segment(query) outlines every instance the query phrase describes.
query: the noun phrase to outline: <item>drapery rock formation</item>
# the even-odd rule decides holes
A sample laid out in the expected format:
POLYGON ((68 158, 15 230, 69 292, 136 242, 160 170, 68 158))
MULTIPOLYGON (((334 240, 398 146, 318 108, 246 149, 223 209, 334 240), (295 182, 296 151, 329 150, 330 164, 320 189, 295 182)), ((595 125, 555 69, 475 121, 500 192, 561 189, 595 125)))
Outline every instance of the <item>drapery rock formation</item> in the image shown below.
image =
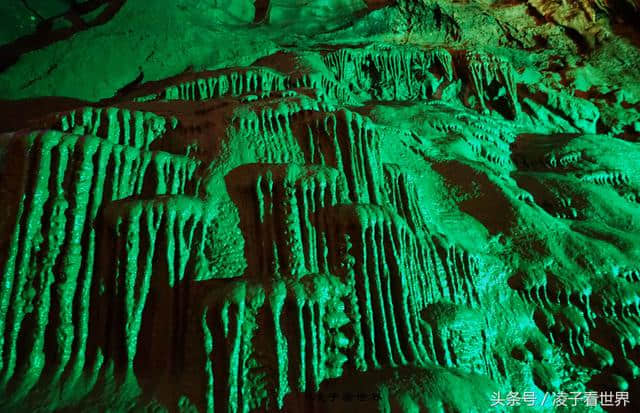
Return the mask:
POLYGON ((0 411, 165 411, 200 412, 303 411, 459 412, 559 410, 563 394, 569 406, 597 411, 636 410, 640 399, 640 58, 637 3, 632 1, 564 2, 541 0, 505 2, 368 1, 350 0, 312 1, 140 2, 132 1, 15 2, 6 27, 20 27, 19 34, 3 37, 0 112, 0 411))

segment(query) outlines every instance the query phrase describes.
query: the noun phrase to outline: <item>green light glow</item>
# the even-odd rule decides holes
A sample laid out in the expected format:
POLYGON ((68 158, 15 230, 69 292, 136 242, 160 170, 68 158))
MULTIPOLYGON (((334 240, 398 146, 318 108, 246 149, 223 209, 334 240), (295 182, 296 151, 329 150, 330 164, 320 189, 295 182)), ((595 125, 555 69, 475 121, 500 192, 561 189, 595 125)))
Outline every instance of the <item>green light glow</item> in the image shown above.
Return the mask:
MULTIPOLYGON (((555 410, 559 393, 581 392, 580 406, 586 408, 586 392, 628 392, 630 407, 640 402, 640 86, 640 56, 632 24, 615 20, 640 17, 636 3, 584 1, 580 6, 547 0, 505 2, 357 1, 177 1, 49 3, 15 4, 9 22, 20 29, 20 37, 5 35, 2 56, 15 58, 0 75, 1 110, 0 168, 0 411, 159 411, 204 412, 297 411, 463 412, 555 410), (491 405, 512 392, 548 402, 543 406, 491 405), (40 12, 52 24, 36 31, 25 19, 40 12), (45 42, 45 29, 60 36, 45 42), (69 22, 72 33, 55 31, 69 22), (32 45, 23 36, 41 37, 32 45)), ((593 411, 608 410, 603 398, 593 411)))

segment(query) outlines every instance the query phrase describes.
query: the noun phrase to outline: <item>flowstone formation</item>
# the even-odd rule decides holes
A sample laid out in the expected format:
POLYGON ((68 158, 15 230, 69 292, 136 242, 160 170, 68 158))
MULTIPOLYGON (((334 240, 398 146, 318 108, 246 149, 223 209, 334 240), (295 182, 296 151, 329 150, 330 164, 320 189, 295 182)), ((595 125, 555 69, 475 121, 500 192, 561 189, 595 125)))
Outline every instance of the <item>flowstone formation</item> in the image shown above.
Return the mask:
MULTIPOLYGON (((637 409, 640 397, 640 61, 637 26, 639 5, 631 0, 568 3, 539 0, 510 2, 360 1, 165 1, 50 2, 46 22, 70 19, 73 29, 50 42, 38 37, 45 25, 2 47, 24 46, 1 74, 0 171, 0 410, 9 412, 138 411, 220 412, 287 411, 474 412, 497 411, 620 411, 637 409)), ((44 14, 44 4, 22 4, 19 14, 44 14)))

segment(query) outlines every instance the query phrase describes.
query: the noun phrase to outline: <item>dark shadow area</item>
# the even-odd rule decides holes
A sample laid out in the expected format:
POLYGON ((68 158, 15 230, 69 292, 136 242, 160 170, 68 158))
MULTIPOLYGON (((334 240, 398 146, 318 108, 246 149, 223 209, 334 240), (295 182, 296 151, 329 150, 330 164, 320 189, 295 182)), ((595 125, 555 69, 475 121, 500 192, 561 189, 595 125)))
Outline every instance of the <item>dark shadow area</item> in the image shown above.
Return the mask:
POLYGON ((43 97, 39 98, 16 100, 0 100, 0 133, 8 132, 22 129, 29 126, 30 121, 42 118, 51 113, 69 111, 82 106, 89 104, 88 102, 72 98, 56 97, 43 97))
POLYGON ((255 10, 254 20, 253 22, 257 24, 262 23, 268 23, 268 17, 270 6, 270 0, 255 0, 254 4, 255 10))
POLYGON ((0 47, 0 72, 5 70, 17 62, 20 57, 24 54, 35 50, 43 48, 56 42, 69 38, 77 33, 95 26, 103 24, 110 20, 120 9, 126 0, 92 0, 80 3, 74 1, 70 8, 64 15, 48 18, 39 23, 35 33, 22 37, 14 41, 0 47), (60 19, 65 19, 71 23, 71 27, 56 28, 54 23, 60 19), (90 21, 85 21, 82 16, 89 13, 94 12, 100 8, 104 8, 101 12, 90 21))

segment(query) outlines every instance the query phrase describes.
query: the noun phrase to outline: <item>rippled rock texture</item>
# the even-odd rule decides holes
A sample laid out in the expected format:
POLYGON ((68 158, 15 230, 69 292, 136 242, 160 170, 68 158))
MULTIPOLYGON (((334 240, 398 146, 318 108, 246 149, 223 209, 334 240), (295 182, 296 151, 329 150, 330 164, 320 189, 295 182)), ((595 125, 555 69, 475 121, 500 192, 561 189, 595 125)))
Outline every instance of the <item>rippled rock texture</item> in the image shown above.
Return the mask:
MULTIPOLYGON (((0 138, 0 405, 1 411, 169 411, 192 412, 313 411, 448 412, 527 411, 528 406, 494 406, 496 393, 526 392, 537 399, 536 409, 556 410, 551 395, 580 393, 577 403, 585 410, 584 392, 629 392, 628 410, 640 402, 640 64, 637 3, 633 1, 564 2, 539 0, 503 2, 369 1, 130 1, 14 2, 5 23, 23 31, 4 38, 0 138)), ((624 411, 621 406, 595 406, 588 411, 624 411)))

